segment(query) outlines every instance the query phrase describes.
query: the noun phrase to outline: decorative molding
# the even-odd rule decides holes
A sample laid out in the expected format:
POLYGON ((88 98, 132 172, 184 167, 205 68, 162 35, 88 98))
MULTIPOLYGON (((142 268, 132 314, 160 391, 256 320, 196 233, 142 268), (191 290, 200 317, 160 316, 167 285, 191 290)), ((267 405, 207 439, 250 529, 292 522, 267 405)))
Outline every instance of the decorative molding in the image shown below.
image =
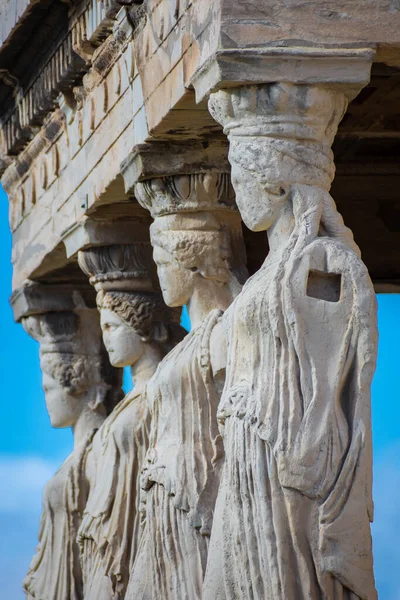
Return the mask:
POLYGON ((211 172, 207 173, 195 173, 183 175, 174 175, 163 177, 154 178, 135 184, 135 195, 140 204, 150 212, 151 216, 155 219, 162 216, 200 211, 221 212, 237 212, 235 201, 235 196, 230 179, 230 173, 211 172))
POLYGON ((202 100, 211 93, 224 88, 273 82, 290 82, 300 84, 312 84, 329 85, 330 88, 343 89, 349 101, 354 98, 370 79, 370 72, 375 53, 374 47, 339 47, 295 46, 275 47, 266 45, 260 48, 225 49, 215 52, 193 76, 191 82, 196 92, 197 103, 202 100))
POLYGON ((133 241, 139 243, 149 243, 149 232, 150 220, 147 214, 141 215, 142 211, 141 207, 133 202, 113 205, 114 213, 117 206, 121 212, 117 219, 112 219, 111 210, 103 215, 95 213, 89 216, 85 216, 75 223, 62 234, 62 239, 66 249, 67 258, 77 255, 78 251, 97 246, 104 246, 116 244, 131 244, 133 241))
MULTIPOLYGON (((88 6, 82 14, 75 20, 71 17, 73 24, 70 30, 48 62, 29 89, 25 92, 19 90, 16 99, 17 108, 1 126, 0 137, 1 154, 5 157, 18 155, 35 136, 37 128, 41 126, 47 115, 58 108, 60 93, 70 94, 72 90, 82 79, 83 75, 89 71, 93 56, 96 50, 112 32, 117 15, 121 8, 115 0, 102 0, 88 6)), ((101 59, 95 60, 95 68, 102 76, 116 58, 127 35, 125 31, 121 32, 117 29, 114 40, 109 43, 108 53, 101 59)))
POLYGON ((98 247, 93 247, 79 252, 79 264, 84 273, 89 277, 90 284, 98 291, 148 292, 152 292, 158 289, 158 283, 152 256, 152 249, 149 238, 147 242, 124 244, 116 244, 98 247))
POLYGON ((153 178, 178 175, 185 175, 191 173, 208 173, 212 172, 231 173, 228 158, 228 145, 226 140, 185 141, 180 144, 171 142, 155 142, 139 144, 135 147, 121 165, 121 172, 124 178, 126 193, 133 193, 135 184, 153 178))
POLYGON ((31 281, 27 281, 11 295, 10 302, 13 312, 15 321, 20 322, 23 318, 37 314, 42 314, 48 312, 64 312, 73 311, 79 309, 91 309, 96 307, 95 294, 92 288, 89 284, 68 283, 56 284, 45 284, 31 281))
MULTIPOLYGON (((66 118, 64 112, 60 109, 56 109, 31 142, 20 154, 6 169, 2 175, 2 184, 4 189, 7 193, 11 191, 18 181, 22 179, 29 170, 31 166, 41 153, 47 150, 53 144, 64 129, 66 124, 66 118)), ((0 131, 0 135, 4 132, 0 131)))

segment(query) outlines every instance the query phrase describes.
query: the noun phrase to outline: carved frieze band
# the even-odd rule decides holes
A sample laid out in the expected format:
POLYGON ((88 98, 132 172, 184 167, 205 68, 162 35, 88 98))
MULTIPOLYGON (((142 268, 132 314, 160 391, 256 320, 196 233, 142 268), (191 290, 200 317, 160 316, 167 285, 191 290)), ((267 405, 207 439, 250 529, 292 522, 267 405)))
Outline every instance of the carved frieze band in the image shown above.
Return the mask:
MULTIPOLYGON (((113 0, 105 0, 101 2, 92 3, 75 19, 71 16, 71 29, 30 88, 26 92, 21 90, 17 95, 16 109, 7 117, 3 118, 3 123, 0 130, 0 150, 3 166, 0 162, 0 175, 7 165, 7 157, 12 157, 18 154, 36 134, 37 128, 41 126, 45 117, 59 106, 58 97, 60 93, 67 93, 73 102, 72 88, 81 82, 83 76, 90 68, 94 52, 110 34, 115 23, 115 18, 121 7, 113 0)), ((97 70, 102 74, 105 69, 104 62, 112 63, 121 44, 121 34, 106 56, 102 58, 97 70)))

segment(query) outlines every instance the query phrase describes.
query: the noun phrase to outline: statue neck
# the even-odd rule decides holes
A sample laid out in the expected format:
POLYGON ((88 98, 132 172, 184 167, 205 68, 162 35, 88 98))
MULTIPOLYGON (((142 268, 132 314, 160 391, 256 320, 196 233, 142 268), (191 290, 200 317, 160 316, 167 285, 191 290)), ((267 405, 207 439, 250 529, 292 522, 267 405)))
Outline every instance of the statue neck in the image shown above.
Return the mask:
POLYGON ((294 219, 292 203, 293 202, 289 201, 284 204, 278 217, 271 227, 268 229, 267 233, 269 245, 269 260, 273 261, 275 260, 279 260, 284 249, 287 245, 294 228, 294 219))
POLYGON ((95 429, 99 429, 103 423, 106 417, 105 411, 99 408, 99 412, 92 410, 89 405, 90 399, 81 399, 84 407, 77 420, 72 427, 74 442, 74 451, 83 444, 87 436, 95 429))
POLYGON ((229 306, 233 300, 233 294, 228 284, 222 284, 216 281, 205 279, 199 275, 199 279, 196 285, 193 293, 187 305, 192 328, 196 328, 207 316, 212 310, 219 309, 225 311, 229 306))
POLYGON ((136 392, 141 393, 147 383, 154 373, 159 363, 163 359, 163 354, 160 348, 156 344, 150 343, 145 344, 145 350, 143 354, 135 364, 131 366, 132 381, 136 392))

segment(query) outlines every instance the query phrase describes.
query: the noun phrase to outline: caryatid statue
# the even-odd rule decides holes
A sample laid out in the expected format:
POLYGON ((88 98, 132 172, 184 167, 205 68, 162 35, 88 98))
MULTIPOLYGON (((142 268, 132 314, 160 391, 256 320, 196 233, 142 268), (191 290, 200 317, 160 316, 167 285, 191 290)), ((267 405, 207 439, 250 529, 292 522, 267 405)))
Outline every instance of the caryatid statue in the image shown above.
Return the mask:
POLYGON ((97 291, 97 304, 100 312, 103 337, 112 365, 116 367, 130 367, 134 388, 115 409, 95 436, 88 457, 87 468, 90 490, 79 535, 84 569, 84 600, 123 600, 140 537, 140 474, 148 443, 149 412, 142 392, 163 356, 181 340, 185 332, 179 325, 180 311, 166 307, 159 292, 155 288, 156 275, 149 242, 89 248, 79 253, 79 263, 97 291))
POLYGON ((216 413, 224 377, 224 360, 218 323, 221 316, 239 291, 246 275, 244 246, 241 236, 241 220, 236 208, 228 174, 211 172, 155 178, 136 185, 135 192, 140 204, 149 209, 155 221, 151 226, 151 239, 164 301, 171 307, 187 306, 192 328, 187 337, 165 357, 147 386, 146 397, 151 413, 150 443, 142 484, 145 491, 145 529, 126 595, 126 600, 200 600, 215 502, 223 456, 223 448, 216 418, 216 413))
POLYGON ((72 427, 74 437, 74 450, 46 485, 43 492, 42 511, 38 545, 23 586, 28 598, 38 600, 83 600, 82 574, 80 565, 77 533, 87 498, 87 488, 84 467, 86 453, 93 436, 122 395, 121 384, 121 373, 111 367, 102 340, 98 314, 96 309, 80 309, 69 312, 52 312, 29 316, 23 319, 24 329, 40 343, 40 360, 46 404, 52 426, 58 428, 72 427))
POLYGON ((372 284, 350 230, 346 228, 328 191, 335 172, 331 145, 348 101, 342 91, 315 86, 278 83, 229 89, 212 94, 209 105, 212 116, 222 124, 230 142, 229 158, 238 207, 247 226, 254 231, 267 230, 270 252, 263 266, 247 283, 224 317, 228 343, 226 380, 218 415, 224 426, 225 461, 215 514, 203 595, 205 600, 376 599, 369 523, 372 519, 370 387, 375 367, 377 344, 376 302, 372 284))

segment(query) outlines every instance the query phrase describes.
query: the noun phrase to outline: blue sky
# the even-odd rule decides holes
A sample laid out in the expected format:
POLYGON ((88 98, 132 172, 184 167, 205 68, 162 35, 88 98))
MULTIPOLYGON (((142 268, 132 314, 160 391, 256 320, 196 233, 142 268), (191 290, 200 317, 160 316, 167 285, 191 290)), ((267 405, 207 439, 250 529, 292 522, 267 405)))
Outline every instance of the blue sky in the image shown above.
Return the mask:
MULTIPOLYGON (((5 600, 24 600, 21 584, 36 544, 40 512, 42 486, 72 449, 72 433, 68 430, 53 430, 50 425, 42 392, 37 343, 30 339, 21 326, 14 323, 8 301, 11 289, 11 268, 10 257, 11 239, 8 227, 8 208, 6 196, 0 188, 0 329, 2 336, 0 351, 0 373, 3 386, 2 417, 0 427, 0 557, 0 583, 1 597, 5 600)), ((381 600, 400 600, 400 586, 397 581, 400 562, 400 420, 400 365, 399 356, 400 334, 400 295, 380 295, 378 299, 380 339, 378 367, 373 386, 374 483, 375 521, 373 528, 376 576, 381 600)))

